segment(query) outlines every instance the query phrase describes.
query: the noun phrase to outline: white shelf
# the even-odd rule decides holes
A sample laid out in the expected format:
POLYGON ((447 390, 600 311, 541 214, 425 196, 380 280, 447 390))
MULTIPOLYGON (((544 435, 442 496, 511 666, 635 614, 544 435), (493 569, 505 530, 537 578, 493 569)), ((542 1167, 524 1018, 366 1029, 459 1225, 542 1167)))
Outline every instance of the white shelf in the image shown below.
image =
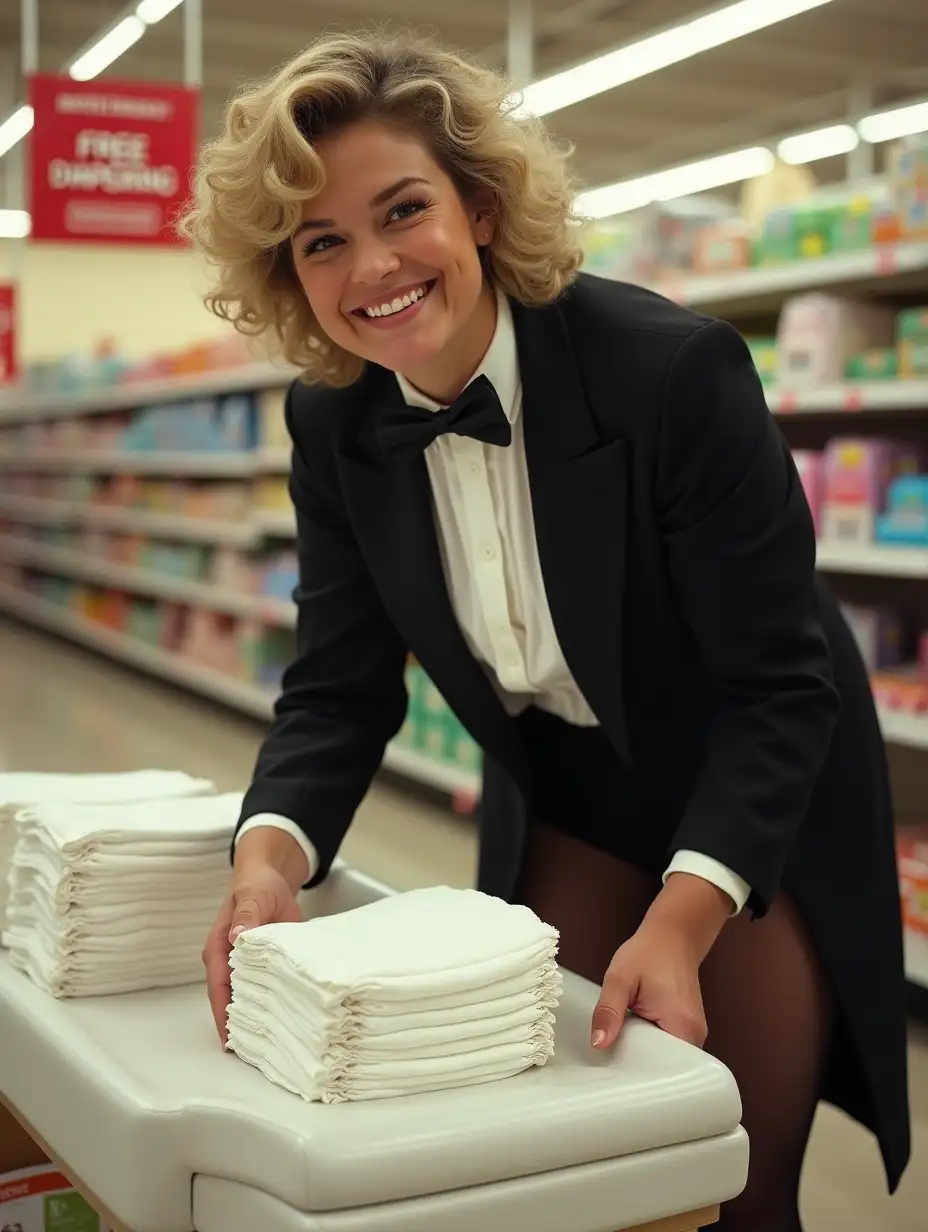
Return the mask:
POLYGON ((255 474, 257 455, 255 451, 220 453, 200 452, 90 451, 86 450, 56 451, 38 449, 0 456, 0 471, 15 472, 40 472, 113 473, 181 477, 226 478, 246 478, 255 474))
POLYGON ((928 990, 928 938, 907 929, 904 932, 905 968, 906 976, 909 981, 923 988, 928 990))
POLYGON ((928 578, 928 548, 885 546, 872 544, 862 545, 846 544, 821 540, 817 543, 817 568, 826 571, 881 576, 890 576, 914 578, 928 578))
POLYGON ((296 532, 295 515, 292 510, 281 511, 256 509, 252 516, 252 524, 256 531, 264 535, 285 538, 295 538, 296 532))
POLYGON ((890 743, 912 748, 928 750, 928 715, 920 715, 881 706, 878 710, 880 724, 885 740, 890 743))
MULTIPOLYGON (((20 617, 37 626, 67 637, 122 662, 263 720, 271 717, 277 691, 233 678, 166 650, 148 645, 124 634, 101 627, 77 614, 0 584, 0 611, 20 617)), ((476 795, 481 781, 477 774, 441 763, 413 750, 389 745, 383 763, 387 769, 452 794, 476 795)))
POLYGON ((36 625, 61 634, 132 666, 140 668, 168 681, 188 687, 208 697, 260 718, 267 718, 271 711, 274 695, 271 691, 203 666, 182 656, 97 625, 75 613, 5 586, 0 586, 0 609, 28 620, 36 625))
POLYGON ((207 582, 198 582, 152 572, 70 550, 31 542, 13 537, 0 537, 0 559, 10 560, 58 575, 76 578, 103 585, 226 613, 271 624, 294 627, 297 613, 293 604, 223 588, 207 582))
POLYGON ((291 448, 285 444, 280 446, 267 446, 260 449, 257 454, 255 470, 261 472, 274 473, 289 472, 291 465, 291 448))
POLYGON ((842 413, 910 411, 928 411, 928 381, 918 379, 902 380, 847 382, 800 392, 783 390, 773 387, 767 390, 767 405, 773 413, 785 416, 842 413))
POLYGON ((246 548, 254 545, 257 538, 256 528, 247 520, 237 522, 154 512, 119 506, 100 506, 77 502, 67 502, 15 496, 0 496, 0 514, 28 523, 56 525, 89 524, 118 532, 133 533, 180 540, 246 548))
POLYGON ((477 795, 480 789, 480 777, 477 773, 434 759, 419 751, 400 746, 390 745, 386 752, 383 763, 385 768, 451 794, 477 795))
POLYGON ((835 255, 778 266, 683 278, 659 284, 657 289, 678 302, 694 308, 725 305, 731 309, 759 307, 763 304, 777 302, 796 292, 835 285, 893 279, 928 270, 928 243, 913 242, 890 245, 859 252, 835 255))
POLYGON ((297 374, 295 370, 270 363, 253 363, 227 369, 167 378, 153 381, 128 381, 122 384, 74 394, 61 393, 33 394, 11 390, 0 397, 0 424, 79 416, 115 410, 138 408, 190 399, 279 387, 290 383, 297 374))

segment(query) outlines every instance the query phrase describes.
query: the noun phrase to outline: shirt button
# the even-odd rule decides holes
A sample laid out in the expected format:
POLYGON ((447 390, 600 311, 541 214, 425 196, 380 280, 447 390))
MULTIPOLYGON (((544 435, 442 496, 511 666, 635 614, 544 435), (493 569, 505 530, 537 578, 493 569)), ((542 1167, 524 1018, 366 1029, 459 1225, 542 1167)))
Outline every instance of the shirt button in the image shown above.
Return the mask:
POLYGON ((481 554, 484 560, 490 561, 496 558, 496 550, 491 544, 485 544, 481 550, 481 554))
POLYGON ((479 464, 475 463, 470 465, 469 470, 470 475, 474 477, 479 477, 481 472, 481 468, 479 464))

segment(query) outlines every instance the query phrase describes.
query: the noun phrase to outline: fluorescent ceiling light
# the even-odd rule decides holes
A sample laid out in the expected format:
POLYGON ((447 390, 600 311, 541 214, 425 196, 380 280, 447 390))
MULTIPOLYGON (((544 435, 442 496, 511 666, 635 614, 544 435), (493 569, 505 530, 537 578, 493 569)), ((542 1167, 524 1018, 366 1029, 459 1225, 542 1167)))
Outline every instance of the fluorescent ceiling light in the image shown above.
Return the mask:
POLYGON ((795 165, 799 165, 851 152, 860 145, 860 138, 856 130, 850 125, 836 125, 784 138, 777 147, 777 154, 784 162, 795 165))
POLYGON ((72 63, 68 70, 70 76, 76 80, 85 81, 95 77, 123 54, 141 38, 147 26, 138 16, 130 15, 118 23, 72 63))
POLYGON ((33 126, 34 120, 34 112, 32 107, 24 104, 11 114, 0 126, 0 158, 26 136, 33 126))
POLYGON ((31 225, 31 219, 28 211, 13 209, 0 209, 0 239, 18 239, 25 238, 29 233, 31 225))
POLYGON ((522 92, 522 100, 515 109, 515 114, 546 115, 670 66, 823 5, 832 0, 740 0, 732 3, 530 84, 522 92))
POLYGON ((575 203, 576 213, 589 218, 604 218, 642 207, 654 201, 667 201, 707 191, 760 176, 770 171, 776 163, 771 151, 763 147, 752 147, 633 179, 593 189, 579 195, 575 203))
POLYGON ((135 11, 136 16, 147 25, 156 24, 181 4, 184 0, 140 0, 135 11))
POLYGON ((866 142, 875 143, 883 142, 928 131, 928 101, 878 113, 863 118, 858 125, 859 134, 866 142))

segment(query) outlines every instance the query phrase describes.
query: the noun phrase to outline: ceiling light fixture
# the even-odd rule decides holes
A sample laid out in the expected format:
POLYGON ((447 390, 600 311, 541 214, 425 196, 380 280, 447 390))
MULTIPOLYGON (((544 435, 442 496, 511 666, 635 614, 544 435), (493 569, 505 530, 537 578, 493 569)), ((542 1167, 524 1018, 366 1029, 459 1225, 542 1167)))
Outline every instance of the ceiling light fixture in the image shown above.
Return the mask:
POLYGON ((545 115, 570 106, 806 12, 823 6, 832 0, 740 0, 731 3, 532 83, 525 87, 513 101, 515 114, 545 115))
POLYGON ((73 79, 81 81, 91 80, 110 65, 138 41, 146 31, 146 24, 137 15, 130 15, 119 22, 76 58, 68 68, 68 73, 73 79))
POLYGON ((750 179, 769 172, 775 164, 774 154, 766 147, 752 147, 594 189, 579 194, 573 206, 578 214, 587 218, 603 218, 637 209, 656 201, 667 201, 711 190, 750 179))
POLYGON ((777 147, 777 154, 782 161, 794 165, 798 165, 849 153, 860 145, 860 137, 855 128, 845 123, 794 135, 781 140, 777 147))

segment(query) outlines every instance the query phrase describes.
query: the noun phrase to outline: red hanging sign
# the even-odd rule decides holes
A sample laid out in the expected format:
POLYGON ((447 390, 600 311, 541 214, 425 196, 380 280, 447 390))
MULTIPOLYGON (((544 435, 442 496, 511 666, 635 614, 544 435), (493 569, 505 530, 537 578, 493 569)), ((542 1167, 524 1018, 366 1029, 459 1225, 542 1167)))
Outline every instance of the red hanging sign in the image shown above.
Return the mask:
POLYGON ((16 323, 16 286, 11 283, 0 283, 0 385, 13 382, 18 376, 16 323))
POLYGON ((78 242, 177 244, 172 222, 189 195, 191 169, 196 158, 198 92, 182 86, 142 82, 78 81, 55 75, 37 74, 30 79, 30 101, 35 113, 30 143, 30 187, 31 239, 78 242))

